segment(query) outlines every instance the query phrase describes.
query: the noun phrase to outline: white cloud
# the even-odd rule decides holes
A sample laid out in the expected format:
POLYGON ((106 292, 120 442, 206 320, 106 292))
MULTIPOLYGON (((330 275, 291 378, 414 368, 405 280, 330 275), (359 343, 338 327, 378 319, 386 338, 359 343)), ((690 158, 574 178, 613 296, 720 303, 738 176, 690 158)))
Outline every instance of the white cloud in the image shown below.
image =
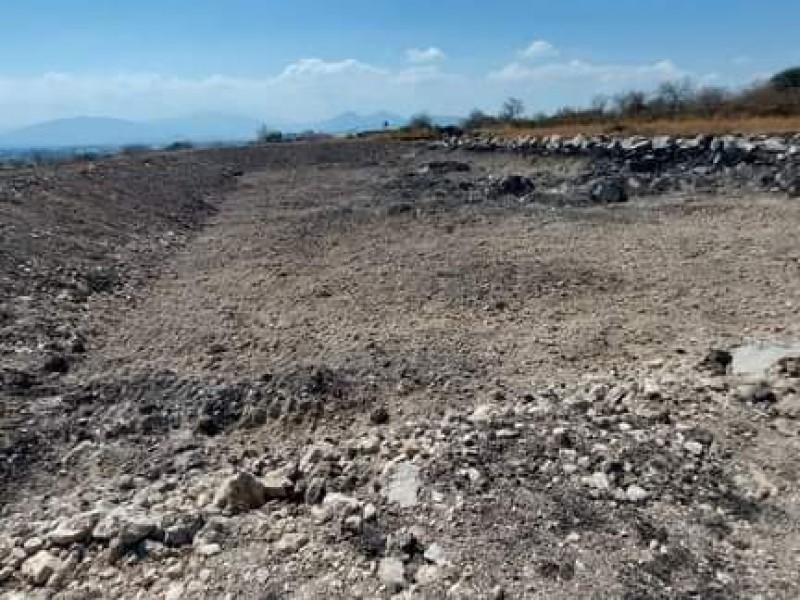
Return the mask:
POLYGON ((406 51, 406 56, 409 62, 420 64, 423 63, 428 63, 440 61, 446 59, 446 55, 439 47, 430 47, 425 49, 411 48, 406 51))
POLYGON ((277 81, 308 79, 314 79, 320 77, 330 76, 370 74, 379 75, 388 74, 385 70, 363 63, 354 59, 348 59, 336 62, 329 62, 316 58, 300 60, 287 66, 277 78, 277 81))
POLYGON ((530 60, 534 60, 548 58, 553 58, 559 56, 560 52, 553 44, 545 40, 535 40, 526 48, 520 52, 520 57, 530 60))
POLYGON ((509 83, 554 83, 568 81, 584 81, 588 83, 615 84, 623 85, 644 84, 674 79, 687 76, 687 72, 676 66, 672 61, 666 60, 650 64, 617 65, 613 64, 600 64, 577 60, 564 61, 532 66, 517 62, 513 62, 496 71, 490 72, 488 76, 490 80, 509 83))
POLYGON ((425 110, 433 114, 458 115, 477 107, 490 111, 498 109, 505 98, 512 95, 522 97, 533 109, 549 111, 561 106, 587 104, 596 93, 613 93, 634 87, 648 89, 663 81, 689 76, 699 81, 704 80, 668 60, 639 64, 609 64, 564 59, 536 62, 517 60, 489 73, 468 75, 449 72, 436 63, 416 63, 396 68, 379 66, 351 58, 331 61, 318 58, 307 58, 291 63, 276 73, 255 77, 212 75, 201 77, 183 77, 146 73, 126 73, 102 75, 51 73, 35 76, 0 76, 0 128, 8 128, 49 119, 80 115, 101 115, 135 119, 173 117, 209 111, 237 114, 266 120, 271 123, 314 121, 346 111, 370 112, 386 110, 406 115, 425 110))

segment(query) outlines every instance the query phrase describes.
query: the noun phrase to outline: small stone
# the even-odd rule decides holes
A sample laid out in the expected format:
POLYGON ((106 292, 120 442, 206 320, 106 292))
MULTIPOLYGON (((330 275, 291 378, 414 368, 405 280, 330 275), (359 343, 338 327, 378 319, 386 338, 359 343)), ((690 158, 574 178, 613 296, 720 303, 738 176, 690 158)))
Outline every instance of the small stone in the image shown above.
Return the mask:
POLYGON ((44 540, 38 537, 34 537, 27 539, 23 545, 23 548, 28 556, 33 555, 44 548, 44 540))
POLYGON ((194 548, 196 554, 201 556, 208 557, 214 556, 222 552, 222 548, 220 544, 216 543, 209 543, 207 544, 200 544, 194 548))
POLYGON ((426 565, 428 564, 419 566, 415 575, 415 579, 416 583, 423 586, 432 584, 438 581, 442 578, 442 574, 441 569, 434 565, 426 565))
POLYGON ((475 425, 483 425, 491 423, 494 408, 490 405, 481 405, 476 408, 468 418, 471 423, 475 425))
POLYGON ((641 487, 637 485, 632 485, 627 488, 626 495, 628 501, 635 503, 641 502, 647 499, 649 496, 648 492, 641 487))
POLYGON ((355 498, 339 493, 334 493, 324 496, 323 505, 330 510, 347 515, 358 513, 360 510, 360 502, 355 498))
POLYGON ((384 425, 389 422, 390 417, 388 411, 385 407, 376 407, 370 414, 370 422, 374 425, 384 425))
POLYGON ((378 570, 378 579, 392 592, 396 592, 404 588, 406 583, 405 578, 405 569, 403 563, 400 559, 393 557, 389 557, 381 559, 378 570))
POLYGON ((45 584, 50 578, 54 574, 62 567, 62 562, 56 557, 45 550, 41 550, 36 554, 25 561, 22 565, 21 571, 23 576, 27 578, 34 585, 41 586, 45 584))
POLYGON ((353 532, 357 532, 361 530, 363 522, 362 518, 357 515, 351 515, 344 520, 343 526, 344 530, 353 532))
POLYGON ((701 443, 694 441, 689 441, 684 444, 684 449, 695 456, 702 456, 704 452, 705 448, 701 443))
POLYGON ((363 512, 363 519, 368 522, 376 519, 378 513, 377 509, 374 504, 370 503, 365 505, 363 512))

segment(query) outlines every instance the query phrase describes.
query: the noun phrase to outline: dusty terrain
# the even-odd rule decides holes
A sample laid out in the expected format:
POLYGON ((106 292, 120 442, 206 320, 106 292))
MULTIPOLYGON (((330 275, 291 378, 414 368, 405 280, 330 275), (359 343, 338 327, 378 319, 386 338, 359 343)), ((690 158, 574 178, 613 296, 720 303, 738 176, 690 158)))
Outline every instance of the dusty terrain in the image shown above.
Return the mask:
POLYGON ((733 375, 726 352, 750 341, 800 341, 800 202, 795 198, 726 185, 684 187, 607 204, 587 201, 581 186, 595 189, 590 158, 450 151, 411 144, 341 142, 147 155, 1 175, 0 181, 0 586, 9 598, 528 598, 797 598, 800 594, 800 437, 800 365, 788 359, 763 374, 733 375))

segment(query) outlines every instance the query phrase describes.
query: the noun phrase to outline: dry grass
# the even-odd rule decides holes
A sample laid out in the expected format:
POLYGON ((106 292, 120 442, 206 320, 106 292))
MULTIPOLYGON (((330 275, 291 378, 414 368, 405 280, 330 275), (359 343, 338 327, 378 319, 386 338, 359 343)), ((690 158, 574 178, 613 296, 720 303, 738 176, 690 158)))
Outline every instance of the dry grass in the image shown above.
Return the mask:
POLYGON ((575 124, 539 127, 521 127, 501 126, 484 130, 487 133, 504 137, 517 137, 521 135, 533 135, 537 136, 552 135, 575 136, 580 134, 587 135, 610 134, 669 135, 688 136, 702 134, 780 134, 800 132, 800 117, 752 117, 745 118, 694 119, 647 121, 626 120, 593 124, 575 124))

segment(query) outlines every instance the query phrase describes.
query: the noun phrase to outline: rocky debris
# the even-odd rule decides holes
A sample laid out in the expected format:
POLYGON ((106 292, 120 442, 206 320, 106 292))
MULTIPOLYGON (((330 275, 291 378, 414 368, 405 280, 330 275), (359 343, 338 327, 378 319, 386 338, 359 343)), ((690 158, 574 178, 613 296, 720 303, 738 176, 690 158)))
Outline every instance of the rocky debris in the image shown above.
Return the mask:
MULTIPOLYGON (((627 137, 601 136, 565 138, 557 135, 541 137, 527 136, 509 140, 463 135, 446 139, 444 146, 449 149, 461 149, 472 152, 510 151, 530 156, 583 156, 593 161, 594 175, 614 175, 628 181, 626 187, 637 195, 657 194, 672 190, 691 189, 712 189, 721 182, 761 191, 779 191, 794 197, 800 195, 800 136, 735 136, 680 138, 665 136, 649 138, 639 136, 627 137)), ((607 186, 599 186, 597 193, 591 194, 594 201, 606 203, 625 201, 617 185, 613 193, 607 186)))
MULTIPOLYGON (((707 505, 715 531, 736 528, 743 518, 742 506, 758 515, 758 506, 780 492, 764 473, 733 459, 728 445, 699 424, 739 408, 745 424, 756 410, 770 419, 790 412, 761 413, 783 394, 789 398, 796 381, 777 373, 768 388, 776 399, 766 402, 762 392, 746 391, 734 375, 708 374, 687 356, 678 370, 655 360, 633 375, 593 376, 572 385, 540 389, 518 394, 495 392, 489 402, 451 410, 442 418, 392 423, 391 436, 375 435, 375 426, 364 419, 362 433, 347 439, 331 437, 275 454, 248 453, 238 460, 236 473, 225 476, 204 466, 180 475, 162 475, 152 481, 126 476, 107 488, 104 498, 92 496, 97 508, 29 526, 27 518, 10 517, 0 529, 0 538, 23 526, 26 533, 6 551, 0 543, 0 565, 14 586, 48 586, 54 589, 76 589, 80 582, 113 580, 153 569, 161 572, 147 592, 181 597, 200 576, 198 569, 229 553, 239 540, 254 536, 268 544, 271 560, 293 568, 338 552, 350 563, 373 561, 354 581, 376 594, 369 581, 392 593, 413 589, 434 597, 454 589, 471 597, 487 597, 493 587, 472 588, 464 574, 478 557, 490 565, 492 558, 463 540, 479 540, 488 513, 496 530, 514 530, 529 511, 517 512, 524 502, 534 503, 537 517, 526 525, 537 533, 517 542, 530 555, 554 554, 537 562, 535 575, 543 581, 568 581, 576 577, 575 562, 554 549, 580 546, 586 536, 606 535, 605 523, 643 537, 643 546, 657 550, 684 534, 677 530, 665 535, 657 528, 659 510, 686 515, 707 505), (422 472, 431 489, 421 490, 422 472), (272 501, 269 511, 252 511, 272 501)), ((728 364, 726 351, 719 349, 703 362, 711 365, 728 364)), ((695 548, 700 562, 714 558, 695 548)))

